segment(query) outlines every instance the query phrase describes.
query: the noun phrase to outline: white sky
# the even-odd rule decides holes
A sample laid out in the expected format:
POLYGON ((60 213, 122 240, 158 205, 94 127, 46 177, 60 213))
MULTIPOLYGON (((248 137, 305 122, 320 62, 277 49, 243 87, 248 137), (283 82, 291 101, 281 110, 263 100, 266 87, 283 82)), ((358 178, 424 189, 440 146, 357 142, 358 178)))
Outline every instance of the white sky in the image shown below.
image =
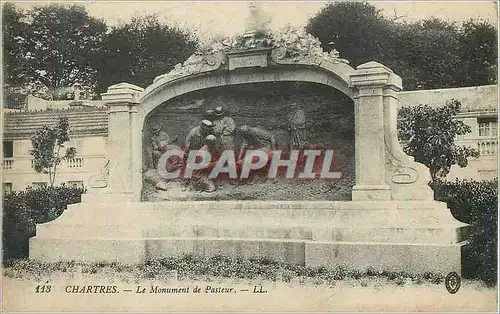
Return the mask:
MULTIPOLYGON (((243 1, 198 1, 194 2, 180 1, 131 1, 127 2, 119 1, 90 1, 79 3, 86 7, 90 15, 105 19, 109 26, 122 21, 129 21, 134 14, 156 13, 164 20, 174 21, 185 27, 207 34, 219 34, 229 36, 241 33, 244 29, 244 20, 248 13, 248 4, 243 1)), ((426 1, 368 1, 383 10, 383 14, 393 18, 395 11, 398 16, 404 16, 408 20, 417 20, 422 18, 437 17, 450 21, 463 21, 470 18, 486 20, 497 26, 498 16, 497 1, 426 1)), ((272 16, 271 27, 275 29, 284 26, 288 23, 299 26, 305 25, 308 19, 320 10, 329 1, 259 1, 263 10, 272 16)), ((35 2, 16 2, 20 7, 29 8, 35 2)))

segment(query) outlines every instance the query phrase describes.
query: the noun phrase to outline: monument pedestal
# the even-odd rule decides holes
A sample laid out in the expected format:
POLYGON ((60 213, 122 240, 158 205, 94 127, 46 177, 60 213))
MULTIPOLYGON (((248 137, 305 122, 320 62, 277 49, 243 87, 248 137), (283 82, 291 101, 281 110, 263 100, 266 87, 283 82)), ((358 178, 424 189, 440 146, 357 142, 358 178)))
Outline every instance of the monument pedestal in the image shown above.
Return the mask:
POLYGON ((380 63, 368 62, 353 69, 338 58, 292 46, 278 48, 254 49, 197 56, 200 62, 183 66, 161 77, 145 89, 126 83, 114 84, 102 96, 109 108, 108 137, 106 151, 109 161, 96 189, 83 197, 83 203, 72 205, 57 220, 37 226, 37 236, 30 239, 30 258, 54 261, 64 260, 137 262, 189 253, 204 257, 224 254, 237 258, 264 257, 305 266, 344 266, 349 269, 386 271, 460 273, 462 248, 468 235, 468 226, 454 219, 444 203, 434 201, 428 169, 403 152, 397 138, 397 94, 402 88, 401 78, 380 63), (322 84, 340 90, 354 100, 356 178, 351 201, 342 202, 320 201, 223 201, 139 202, 141 194, 144 124, 151 111, 169 100, 196 91, 225 86, 280 81, 298 81, 322 84))
POLYGON ((219 253, 237 258, 264 257, 304 266, 325 267, 343 266, 349 269, 364 270, 368 269, 422 273, 428 271, 443 273, 454 271, 460 273, 460 250, 467 236, 468 226, 455 220, 444 203, 432 201, 360 201, 344 202, 314 201, 197 201, 193 202, 179 201, 175 202, 139 203, 102 203, 98 206, 84 203, 72 205, 57 219, 49 223, 38 225, 36 237, 30 239, 30 258, 47 260, 106 261, 136 262, 191 253, 206 259, 219 253))
POLYGON ((131 192, 127 193, 108 193, 102 192, 104 193, 96 193, 82 194, 82 202, 87 203, 92 203, 98 206, 103 206, 100 204, 119 202, 117 203, 128 202, 135 202, 137 199, 137 195, 131 192))

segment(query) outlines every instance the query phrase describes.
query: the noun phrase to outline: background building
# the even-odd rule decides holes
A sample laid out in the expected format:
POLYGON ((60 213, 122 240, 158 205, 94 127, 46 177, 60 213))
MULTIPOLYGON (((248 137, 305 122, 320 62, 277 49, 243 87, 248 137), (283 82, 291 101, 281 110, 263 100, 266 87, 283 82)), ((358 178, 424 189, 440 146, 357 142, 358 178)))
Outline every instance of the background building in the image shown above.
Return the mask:
POLYGON ((452 167, 447 177, 448 180, 455 180, 456 178, 482 180, 490 180, 498 176, 498 89, 498 85, 483 86, 459 88, 413 91, 401 92, 399 95, 399 102, 400 106, 412 106, 420 104, 427 104, 435 106, 443 105, 447 101, 453 99, 460 101, 462 105, 459 117, 463 122, 471 127, 472 133, 457 137, 456 144, 476 148, 480 154, 479 159, 471 158, 467 167, 463 168, 456 166, 452 167))
MULTIPOLYGON (((32 147, 30 137, 40 128, 47 125, 55 125, 60 116, 68 117, 70 127, 70 142, 64 145, 70 147, 75 147, 77 152, 75 158, 62 163, 57 169, 56 184, 66 183, 70 185, 85 186, 91 175, 97 174, 106 162, 106 147, 108 127, 108 118, 107 107, 103 106, 98 102, 85 106, 77 105, 69 106, 67 101, 61 105, 62 109, 51 109, 55 102, 45 102, 48 107, 41 107, 37 110, 13 111, 4 112, 3 148, 2 175, 3 189, 5 193, 14 190, 22 190, 29 186, 39 186, 48 183, 48 175, 36 172, 32 164, 33 158, 29 153, 32 147)), ((40 105, 44 100, 30 98, 40 105)))

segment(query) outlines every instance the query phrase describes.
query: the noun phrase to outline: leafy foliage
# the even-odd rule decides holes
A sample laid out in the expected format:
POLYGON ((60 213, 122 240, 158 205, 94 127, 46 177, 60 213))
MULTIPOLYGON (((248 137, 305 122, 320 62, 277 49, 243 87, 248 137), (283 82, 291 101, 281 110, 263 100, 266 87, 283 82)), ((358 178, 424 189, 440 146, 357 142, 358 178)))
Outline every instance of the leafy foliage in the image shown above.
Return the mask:
POLYGON ((125 80, 130 83, 144 87, 150 85, 155 77, 172 69, 177 63, 185 61, 197 48, 197 43, 190 34, 177 27, 162 23, 156 15, 135 16, 130 23, 123 23, 112 28, 104 43, 104 56, 101 61, 99 82, 100 90, 104 91, 107 87, 125 80))
MULTIPOLYGON (((79 84, 92 95, 105 91, 107 87, 125 80, 140 86, 148 86, 158 74, 169 72, 177 64, 187 59, 197 48, 199 39, 177 26, 161 22, 156 15, 137 16, 129 23, 123 23, 110 29, 103 21, 90 16, 83 6, 56 4, 37 6, 29 10, 22 10, 11 3, 6 3, 3 8, 4 70, 5 92, 7 106, 18 108, 23 106, 29 94, 45 99, 64 99, 68 93, 53 90, 79 84)), ((307 31, 319 38, 323 49, 328 52, 335 48, 354 66, 373 60, 381 62, 392 69, 402 77, 406 89, 424 89, 492 84, 496 82, 497 68, 497 40, 495 27, 486 22, 470 20, 460 25, 437 19, 431 19, 408 23, 384 17, 374 6, 363 2, 335 2, 327 5, 307 23, 307 31)))
POLYGON ((63 155, 61 155, 61 149, 64 149, 64 143, 69 142, 69 124, 68 119, 64 117, 60 117, 56 126, 45 126, 40 129, 31 137, 32 147, 30 153, 34 158, 34 168, 37 172, 41 172, 49 175, 49 182, 52 187, 54 184, 57 168, 63 160, 74 158, 77 150, 73 147, 66 148, 66 149, 63 155))
POLYGON ((314 17, 309 21, 306 30, 321 41, 322 47, 325 51, 330 51, 335 47, 340 53, 341 57, 347 58, 354 66, 373 60, 379 61, 383 53, 383 43, 380 39, 386 36, 385 34, 391 31, 389 23, 383 17, 379 10, 369 4, 362 2, 339 2, 334 4, 330 4, 326 6, 314 17))
POLYGON ((8 84, 17 85, 23 82, 24 71, 26 70, 26 65, 24 62, 25 46, 24 42, 26 41, 25 37, 27 25, 24 20, 26 14, 11 3, 4 3, 3 6, 2 18, 3 17, 2 29, 3 33, 3 52, 4 62, 3 73, 4 79, 8 84))
POLYGON ((102 45, 106 32, 106 26, 104 22, 89 16, 85 8, 78 5, 68 5, 52 4, 47 6, 36 6, 29 14, 31 20, 26 40, 29 49, 27 58, 31 64, 31 73, 27 73, 33 78, 42 81, 45 85, 53 87, 70 86, 77 82, 84 85, 95 85, 95 78, 97 70, 95 66, 96 59, 101 53, 102 45))
POLYGON ((17 193, 18 195, 31 211, 31 217, 35 223, 44 223, 52 220, 60 216, 66 208, 68 204, 72 204, 81 202, 81 196, 84 192, 83 189, 75 187, 68 187, 64 185, 54 187, 44 186, 35 189, 28 187, 25 191, 17 193))
POLYGON ((63 185, 58 187, 54 187, 46 186, 35 189, 28 187, 25 191, 15 192, 4 195, 3 200, 3 253, 4 261, 13 258, 20 258, 28 256, 28 239, 35 235, 35 224, 48 222, 60 216, 67 206, 67 205, 81 202, 81 195, 86 191, 73 187, 67 187, 63 185))
POLYGON ((468 86, 468 84, 461 84, 462 79, 457 71, 461 69, 463 60, 460 57, 457 50, 460 45, 459 40, 459 35, 455 25, 438 19, 430 19, 412 23, 406 23, 394 24, 393 29, 395 37, 392 43, 394 46, 391 53, 383 57, 383 61, 397 73, 401 72, 404 84, 411 89, 428 89, 444 87, 449 87, 468 86))
POLYGON ((167 72, 176 64, 185 60, 195 50, 197 43, 193 36, 177 27, 160 22, 156 15, 137 16, 129 23, 108 28, 104 21, 90 16, 83 5, 67 4, 54 4, 35 6, 29 10, 21 10, 13 4, 7 3, 4 8, 3 32, 4 36, 5 76, 7 105, 14 108, 20 108, 26 103, 27 95, 31 95, 48 100, 66 99, 71 91, 67 88, 78 84, 93 97, 102 92, 110 85, 124 81, 143 86, 151 84, 155 76, 167 72))
POLYGON ((396 18, 386 18, 372 5, 365 2, 335 2, 327 5, 315 16, 308 21, 307 31, 319 38, 326 52, 336 47, 343 58, 347 58, 354 67, 369 61, 379 61, 402 77, 406 90, 484 85, 496 82, 497 47, 497 32, 494 26, 486 22, 470 20, 461 24, 433 18, 412 22, 401 22, 396 18))
POLYGON ((460 37, 459 56, 462 61, 461 68, 461 76, 466 82, 477 83, 468 85, 491 84, 497 83, 497 57, 498 53, 497 38, 497 30, 487 22, 469 20, 463 24, 460 33, 460 37))
POLYGON ((467 157, 479 157, 479 152, 471 147, 456 146, 454 138, 458 135, 464 135, 471 132, 471 128, 461 121, 456 118, 461 106, 460 102, 456 100, 452 100, 447 102, 444 106, 437 107, 433 107, 429 105, 423 105, 408 107, 402 107, 398 113, 398 130, 400 140, 405 142, 404 151, 409 155, 415 157, 415 161, 419 162, 429 167, 430 173, 433 180, 435 180, 439 177, 445 177, 449 172, 452 165, 457 165, 461 167, 466 167, 468 163, 467 157))
POLYGON ((85 8, 80 5, 69 5, 55 4, 36 6, 32 9, 27 11, 18 10, 13 4, 6 4, 6 12, 8 18, 4 22, 4 32, 6 63, 6 70, 5 83, 8 84, 7 95, 11 95, 11 101, 26 101, 26 95, 32 94, 45 99, 51 99, 55 96, 48 90, 71 85, 77 83, 91 90, 96 90, 98 64, 101 54, 107 27, 103 21, 89 16, 85 8))
POLYGON ((478 278, 490 284, 496 284, 497 276, 497 251, 498 233, 497 229, 498 223, 498 180, 486 181, 479 181, 457 180, 454 182, 436 180, 431 185, 434 191, 436 200, 443 201, 447 203, 454 217, 459 220, 471 225, 473 232, 470 238, 470 243, 466 247, 463 273, 465 277, 478 278))

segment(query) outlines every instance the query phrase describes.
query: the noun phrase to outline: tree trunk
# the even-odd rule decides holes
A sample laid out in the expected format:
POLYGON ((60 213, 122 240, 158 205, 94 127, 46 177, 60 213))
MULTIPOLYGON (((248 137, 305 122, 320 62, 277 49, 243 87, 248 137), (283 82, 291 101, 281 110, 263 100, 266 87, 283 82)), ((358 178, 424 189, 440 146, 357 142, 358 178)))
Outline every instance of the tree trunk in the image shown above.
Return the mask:
POLYGON ((57 165, 54 165, 54 168, 52 174, 51 183, 51 187, 55 186, 54 185, 55 180, 56 172, 57 165))

